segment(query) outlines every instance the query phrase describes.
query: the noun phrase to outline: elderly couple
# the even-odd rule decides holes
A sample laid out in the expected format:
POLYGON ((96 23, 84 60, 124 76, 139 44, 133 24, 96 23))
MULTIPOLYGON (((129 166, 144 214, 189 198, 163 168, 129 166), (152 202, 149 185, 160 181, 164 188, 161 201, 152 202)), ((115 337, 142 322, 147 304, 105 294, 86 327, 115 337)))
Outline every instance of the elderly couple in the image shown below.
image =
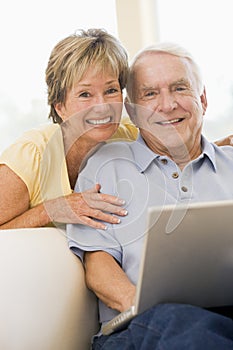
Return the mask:
MULTIPOLYGON (((202 134, 202 125, 207 106, 206 92, 198 66, 186 50, 175 44, 160 43, 141 51, 134 59, 129 70, 126 51, 116 39, 102 30, 90 30, 77 33, 59 42, 51 53, 46 72, 46 80, 48 88, 48 101, 53 124, 27 132, 5 151, 0 158, 0 186, 1 206, 0 228, 34 227, 66 223, 70 248, 84 262, 87 286, 94 291, 99 299, 100 323, 105 323, 118 313, 129 308, 134 302, 145 222, 146 208, 152 205, 162 205, 180 203, 233 199, 233 149, 230 145, 230 138, 225 140, 226 145, 217 145, 209 142, 202 134), (122 89, 127 88, 126 109, 133 123, 126 119, 119 126, 122 110, 122 89)), ((138 316, 123 330, 106 337, 99 332, 93 339, 93 349, 233 349, 233 322, 231 318, 194 306, 179 304, 159 304, 138 316)))

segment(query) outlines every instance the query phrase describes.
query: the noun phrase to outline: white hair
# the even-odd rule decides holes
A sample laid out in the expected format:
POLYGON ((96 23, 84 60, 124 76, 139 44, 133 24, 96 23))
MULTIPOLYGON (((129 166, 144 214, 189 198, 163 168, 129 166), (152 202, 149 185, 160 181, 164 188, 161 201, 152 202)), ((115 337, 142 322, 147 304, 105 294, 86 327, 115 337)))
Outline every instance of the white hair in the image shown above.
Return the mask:
POLYGON ((200 68, 196 62, 191 54, 183 47, 175 43, 169 42, 159 42, 159 43, 149 46, 143 49, 136 54, 133 59, 130 65, 130 69, 129 74, 127 85, 126 87, 129 100, 131 100, 133 96, 135 89, 133 81, 133 77, 135 70, 136 64, 140 58, 148 54, 153 53, 166 53, 174 56, 181 57, 186 59, 190 62, 194 76, 195 77, 199 93, 202 93, 204 89, 204 85, 200 68))

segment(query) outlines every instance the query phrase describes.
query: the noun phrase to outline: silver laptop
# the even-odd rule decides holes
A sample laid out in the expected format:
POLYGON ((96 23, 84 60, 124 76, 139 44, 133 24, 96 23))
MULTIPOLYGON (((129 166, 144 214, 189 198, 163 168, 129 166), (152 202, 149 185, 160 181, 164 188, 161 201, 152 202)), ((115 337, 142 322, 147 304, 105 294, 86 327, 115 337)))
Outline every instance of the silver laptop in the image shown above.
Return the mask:
POLYGON ((213 307, 233 305, 233 201, 207 202, 174 206, 152 207, 148 209, 147 235, 145 239, 137 287, 135 304, 128 310, 120 314, 103 326, 102 332, 106 335, 123 328, 129 323, 132 318, 158 303, 186 303, 203 307, 213 307))

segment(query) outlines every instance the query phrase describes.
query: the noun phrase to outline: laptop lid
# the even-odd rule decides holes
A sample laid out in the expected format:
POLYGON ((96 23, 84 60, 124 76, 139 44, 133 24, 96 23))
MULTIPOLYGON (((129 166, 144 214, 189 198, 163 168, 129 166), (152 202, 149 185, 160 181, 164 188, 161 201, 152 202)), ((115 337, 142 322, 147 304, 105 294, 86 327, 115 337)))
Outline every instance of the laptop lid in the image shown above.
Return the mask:
POLYGON ((205 307, 215 307, 229 305, 233 305, 233 201, 218 201, 159 207, 152 207, 148 209, 147 233, 145 237, 137 287, 135 305, 117 316, 102 327, 103 334, 110 334, 114 331, 124 328, 132 318, 159 303, 185 303, 205 307))
POLYGON ((203 307, 213 307, 229 305, 233 305, 233 201, 226 201, 195 203, 175 206, 151 207, 148 211, 148 233, 146 237, 141 264, 137 289, 136 304, 137 313, 142 312, 155 304, 171 302, 178 303, 186 303, 203 307))

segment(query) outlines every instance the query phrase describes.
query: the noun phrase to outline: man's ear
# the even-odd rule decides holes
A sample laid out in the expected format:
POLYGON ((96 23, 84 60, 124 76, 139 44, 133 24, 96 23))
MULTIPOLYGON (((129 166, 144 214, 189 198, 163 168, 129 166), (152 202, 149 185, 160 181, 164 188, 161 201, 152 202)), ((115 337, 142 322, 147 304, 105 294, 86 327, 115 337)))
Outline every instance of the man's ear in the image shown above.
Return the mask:
POLYGON ((207 102, 206 91, 205 87, 204 87, 202 95, 200 97, 203 110, 203 114, 204 116, 207 109, 208 104, 207 102))
POLYGON ((136 111, 135 104, 131 103, 127 97, 126 96, 124 103, 126 110, 132 122, 136 125, 136 111))

